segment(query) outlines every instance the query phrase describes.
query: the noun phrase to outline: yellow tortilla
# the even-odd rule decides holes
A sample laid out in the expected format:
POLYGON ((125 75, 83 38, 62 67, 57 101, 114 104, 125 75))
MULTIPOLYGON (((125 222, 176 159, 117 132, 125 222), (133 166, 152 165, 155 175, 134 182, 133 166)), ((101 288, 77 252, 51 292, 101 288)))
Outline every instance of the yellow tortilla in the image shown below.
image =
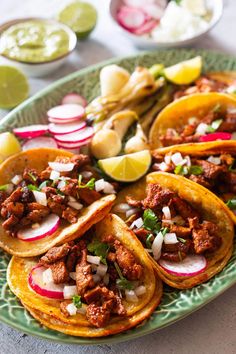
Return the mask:
MULTIPOLYGON (((33 241, 23 241, 15 237, 12 237, 7 234, 0 223, 0 247, 12 255, 23 257, 33 257, 45 253, 50 248, 58 244, 62 244, 67 240, 72 240, 81 236, 94 224, 100 221, 110 210, 115 199, 115 195, 108 195, 96 201, 89 206, 82 209, 77 222, 68 226, 66 222, 61 220, 60 226, 54 234, 41 239, 33 241)), ((9 183, 14 176, 18 174, 22 174, 23 170, 27 167, 36 169, 39 172, 43 171, 48 166, 48 162, 54 161, 57 156, 73 157, 73 154, 63 150, 44 148, 34 149, 22 152, 7 159, 4 163, 0 165, 0 186, 9 183)))
POLYGON ((125 201, 125 196, 129 195, 138 200, 147 194, 145 192, 147 183, 156 183, 163 187, 171 190, 178 194, 180 198, 185 200, 203 215, 204 220, 213 221, 218 227, 218 233, 222 238, 222 244, 220 248, 213 253, 206 256, 207 264, 205 271, 200 274, 193 276, 178 276, 168 273, 149 255, 156 269, 158 274, 162 280, 171 286, 181 289, 190 288, 201 283, 206 281, 222 270, 232 254, 234 231, 234 226, 231 217, 231 213, 222 201, 212 193, 205 188, 181 176, 160 172, 155 172, 147 175, 146 182, 143 179, 143 183, 138 186, 135 184, 122 190, 118 195, 116 202, 116 205, 125 201))
MULTIPOLYGON (((148 313, 147 316, 152 312, 152 308, 157 306, 160 301, 162 294, 162 288, 160 280, 155 275, 154 270, 147 254, 140 251, 140 243, 122 220, 117 216, 109 213, 101 222, 96 225, 96 236, 98 239, 106 235, 112 235, 131 251, 137 260, 144 268, 142 281, 146 288, 146 292, 143 296, 139 297, 139 301, 135 303, 128 302, 125 300, 122 300, 127 312, 127 316, 131 318, 131 327, 135 325, 133 317, 137 313, 153 302, 153 304, 148 313), (155 294, 155 300, 153 298, 155 294)), ((83 325, 87 329, 91 327, 84 314, 78 314, 67 318, 60 310, 60 300, 47 298, 39 295, 32 290, 28 284, 28 277, 31 270, 37 263, 39 259, 33 258, 20 258, 14 256, 11 260, 8 267, 7 276, 8 283, 11 290, 24 304, 25 306, 29 307, 35 311, 42 313, 44 318, 53 317, 56 322, 62 322, 65 327, 63 332, 66 333, 66 328, 73 327, 77 330, 83 325)), ((111 324, 116 323, 121 323, 124 319, 118 316, 114 316, 111 321, 111 324)), ((123 321, 127 325, 129 321, 123 321)), ((98 330, 99 334, 102 331, 98 330)), ((137 318, 143 318, 139 316, 137 318)))
POLYGON ((186 96, 181 98, 171 103, 164 108, 157 117, 152 125, 149 136, 150 149, 155 149, 163 146, 162 145, 159 139, 159 137, 165 134, 168 128, 178 129, 188 124, 188 119, 191 117, 195 117, 199 119, 199 123, 204 116, 218 104, 225 108, 230 107, 236 108, 236 98, 232 95, 221 93, 199 93, 186 96))

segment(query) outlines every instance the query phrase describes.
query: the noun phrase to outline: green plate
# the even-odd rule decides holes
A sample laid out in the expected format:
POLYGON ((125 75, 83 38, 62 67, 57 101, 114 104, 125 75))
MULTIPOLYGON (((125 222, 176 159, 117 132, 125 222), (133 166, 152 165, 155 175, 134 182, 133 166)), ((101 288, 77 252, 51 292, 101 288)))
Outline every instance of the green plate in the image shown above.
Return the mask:
MULTIPOLYGON (((10 256, 0 251, 0 320, 28 334, 36 335, 51 340, 59 342, 79 344, 83 345, 88 344, 104 344, 116 343, 139 337, 171 324, 176 321, 181 319, 200 308, 218 296, 231 286, 236 283, 236 250, 235 248, 233 256, 222 272, 207 282, 189 290, 179 291, 166 287, 161 304, 152 315, 150 319, 133 329, 118 335, 97 339, 92 339, 68 336, 41 326, 37 321, 33 319, 21 305, 10 291, 6 282, 6 271, 10 256)), ((56 82, 22 104, 5 117, 0 123, 0 131, 8 130, 14 127, 47 122, 46 113, 48 109, 59 103, 65 94, 72 91, 76 91, 85 96, 89 101, 98 95, 99 91, 99 71, 107 62, 74 73, 56 82)), ((171 65, 198 55, 202 55, 204 63, 204 70, 209 71, 236 70, 236 59, 220 53, 210 52, 199 50, 170 50, 145 53, 132 57, 121 59, 116 59, 108 62, 118 64, 132 71, 138 65, 150 66, 155 63, 161 62, 167 65, 171 65)))

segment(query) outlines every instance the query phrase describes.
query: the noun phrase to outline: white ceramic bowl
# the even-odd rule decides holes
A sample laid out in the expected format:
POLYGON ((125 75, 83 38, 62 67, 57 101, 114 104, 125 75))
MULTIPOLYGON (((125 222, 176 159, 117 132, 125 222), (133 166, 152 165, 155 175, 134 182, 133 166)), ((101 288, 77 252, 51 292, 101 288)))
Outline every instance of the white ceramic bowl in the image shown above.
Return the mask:
MULTIPOLYGON (((67 53, 57 58, 41 63, 31 63, 17 60, 9 58, 4 55, 0 55, 3 63, 6 64, 15 66, 22 70, 25 74, 31 77, 38 77, 45 76, 52 72, 56 70, 62 65, 64 64, 68 57, 72 52, 75 48, 77 43, 77 38, 75 33, 67 26, 61 23, 60 22, 60 26, 68 33, 69 37, 69 49, 67 53)), ((42 18, 22 18, 20 19, 12 20, 7 22, 0 26, 0 36, 1 38, 1 33, 11 26, 21 22, 24 22, 30 20, 38 20, 53 24, 58 24, 58 21, 50 19, 42 18)))
POLYGON ((158 48, 182 47, 189 45, 195 42, 201 38, 213 28, 217 23, 220 19, 223 13, 223 0, 206 0, 207 7, 209 8, 212 13, 212 16, 207 29, 190 38, 184 40, 165 42, 159 42, 156 40, 142 37, 142 36, 135 35, 125 29, 118 23, 116 18, 117 16, 117 12, 120 7, 122 3, 122 0, 111 0, 110 5, 110 14, 115 23, 123 33, 125 35, 131 40, 133 41, 135 45, 141 48, 151 49, 158 48))

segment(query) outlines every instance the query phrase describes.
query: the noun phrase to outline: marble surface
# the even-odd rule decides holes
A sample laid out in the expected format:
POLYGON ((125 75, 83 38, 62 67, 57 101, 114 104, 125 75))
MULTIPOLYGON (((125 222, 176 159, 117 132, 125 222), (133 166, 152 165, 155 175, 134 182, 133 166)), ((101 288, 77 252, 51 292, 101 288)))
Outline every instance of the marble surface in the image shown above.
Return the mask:
MULTIPOLYGON (((235 330, 236 324, 236 285, 218 298, 198 311, 181 321, 155 333, 129 342, 111 346, 101 346, 91 347, 57 344, 26 335, 0 323, 0 354, 49 354, 54 353, 63 354, 83 353, 110 354, 118 353, 131 354, 137 353, 180 354, 196 354, 200 353, 213 354, 235 354, 236 342, 235 330)), ((108 0, 92 0, 99 12, 99 22, 90 39, 79 44, 77 49, 72 55, 65 66, 52 75, 39 79, 30 79, 31 95, 45 87, 50 83, 74 71, 106 59, 130 55, 139 52, 128 39, 124 38, 117 28, 113 24, 108 15, 108 0)), ((236 0, 226 0, 224 14, 220 22, 211 33, 195 45, 195 47, 216 50, 236 55, 236 44, 235 40, 236 24, 235 18, 236 14, 236 0)), ((11 0, 0 0, 0 22, 10 19, 27 16, 54 16, 61 6, 69 2, 65 0, 11 0)), ((5 115, 7 111, 0 111, 0 118, 5 115)))

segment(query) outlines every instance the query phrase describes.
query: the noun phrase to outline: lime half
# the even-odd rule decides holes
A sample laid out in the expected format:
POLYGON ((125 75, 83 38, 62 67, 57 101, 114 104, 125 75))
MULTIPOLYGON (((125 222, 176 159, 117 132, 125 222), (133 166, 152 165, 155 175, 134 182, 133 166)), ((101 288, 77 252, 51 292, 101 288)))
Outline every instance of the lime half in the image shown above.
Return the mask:
POLYGON ((10 109, 18 105, 28 97, 29 91, 29 87, 27 79, 25 75, 19 70, 14 67, 10 66, 1 65, 0 68, 0 108, 10 109))
POLYGON ((57 19, 61 22, 69 26, 76 34, 79 39, 83 39, 87 37, 91 33, 95 26, 97 21, 97 12, 95 8, 89 3, 79 1, 75 1, 67 6, 58 14, 57 19))
POLYGON ((134 153, 116 157, 106 158, 108 159, 99 160, 98 163, 99 167, 109 176, 117 181, 126 182, 132 182, 137 180, 147 173, 151 163, 151 155, 148 149, 143 151, 134 153))
POLYGON ((6 158, 21 151, 21 146, 19 142, 15 136, 11 133, 10 132, 7 132, 0 134, 0 163, 6 158))
POLYGON ((200 76, 202 68, 202 60, 201 56, 197 56, 197 57, 184 61, 172 66, 165 68, 163 72, 164 72, 165 77, 170 81, 176 84, 181 85, 189 84, 194 81, 200 76))

